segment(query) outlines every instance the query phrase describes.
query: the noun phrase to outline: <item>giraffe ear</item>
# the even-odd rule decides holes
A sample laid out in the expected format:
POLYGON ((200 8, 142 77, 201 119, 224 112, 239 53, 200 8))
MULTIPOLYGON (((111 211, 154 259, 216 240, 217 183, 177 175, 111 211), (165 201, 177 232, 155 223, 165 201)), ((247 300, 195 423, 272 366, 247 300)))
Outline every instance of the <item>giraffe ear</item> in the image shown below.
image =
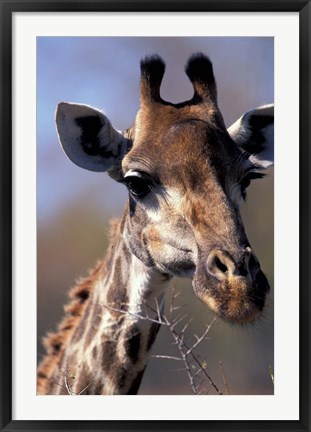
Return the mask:
POLYGON ((60 142, 63 149, 70 160, 80 167, 89 170, 99 172, 107 171, 111 176, 117 180, 117 174, 121 167, 121 162, 130 145, 130 141, 124 137, 121 133, 115 130, 106 116, 99 111, 87 105, 61 102, 57 107, 56 112, 56 122, 57 130, 60 142))
POLYGON ((228 129, 230 135, 237 145, 250 155, 249 158, 254 164, 262 168, 267 168, 273 165, 274 161, 274 104, 263 106, 247 112, 228 129))

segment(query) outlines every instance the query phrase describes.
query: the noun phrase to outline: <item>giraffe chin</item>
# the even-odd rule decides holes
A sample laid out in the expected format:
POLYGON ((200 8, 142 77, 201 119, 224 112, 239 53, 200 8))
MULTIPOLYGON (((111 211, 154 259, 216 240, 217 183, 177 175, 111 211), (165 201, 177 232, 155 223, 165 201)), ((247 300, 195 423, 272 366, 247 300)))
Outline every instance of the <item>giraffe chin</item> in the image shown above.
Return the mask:
POLYGON ((220 284, 211 285, 207 288, 197 284, 197 281, 194 280, 193 287, 195 293, 200 300, 209 307, 210 310, 223 320, 232 324, 247 324, 256 321, 262 314, 264 308, 266 296, 270 288, 267 283, 259 285, 256 281, 253 284, 249 279, 243 278, 236 278, 237 280, 232 285, 228 284, 225 288, 220 286, 220 284))
POLYGON ((218 301, 213 298, 209 296, 205 296, 202 300, 218 317, 227 322, 231 324, 249 324, 254 322, 261 316, 262 312, 260 309, 253 304, 249 303, 241 303, 233 301, 229 302, 225 306, 218 301))

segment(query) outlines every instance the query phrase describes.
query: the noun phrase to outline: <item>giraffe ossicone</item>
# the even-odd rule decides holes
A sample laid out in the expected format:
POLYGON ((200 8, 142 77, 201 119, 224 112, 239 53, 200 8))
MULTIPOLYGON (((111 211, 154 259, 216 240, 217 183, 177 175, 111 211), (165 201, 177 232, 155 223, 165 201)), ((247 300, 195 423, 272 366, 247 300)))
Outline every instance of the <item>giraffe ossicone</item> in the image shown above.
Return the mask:
POLYGON ((106 116, 100 111, 87 105, 61 102, 57 107, 56 122, 60 142, 67 156, 80 167, 97 172, 106 172, 115 180, 127 187, 129 194, 128 204, 122 218, 113 226, 110 244, 106 258, 71 291, 72 302, 66 307, 66 315, 56 333, 48 335, 46 339, 47 355, 38 367, 38 394, 60 394, 63 390, 55 378, 59 371, 72 371, 76 393, 85 388, 84 394, 136 394, 138 390, 159 325, 156 318, 159 310, 163 305, 164 294, 172 278, 176 276, 191 278, 195 294, 218 316, 231 323, 251 323, 262 313, 269 285, 246 235, 239 211, 239 204, 252 180, 263 176, 262 171, 273 164, 273 130, 274 118, 273 105, 266 105, 247 112, 227 130, 217 103, 217 90, 211 61, 200 52, 190 57, 185 69, 194 89, 193 98, 182 103, 173 104, 162 99, 160 89, 166 65, 158 55, 145 58, 141 63, 140 107, 132 127, 121 133, 115 130, 106 116), (140 319, 146 307, 150 313, 149 320, 140 319))

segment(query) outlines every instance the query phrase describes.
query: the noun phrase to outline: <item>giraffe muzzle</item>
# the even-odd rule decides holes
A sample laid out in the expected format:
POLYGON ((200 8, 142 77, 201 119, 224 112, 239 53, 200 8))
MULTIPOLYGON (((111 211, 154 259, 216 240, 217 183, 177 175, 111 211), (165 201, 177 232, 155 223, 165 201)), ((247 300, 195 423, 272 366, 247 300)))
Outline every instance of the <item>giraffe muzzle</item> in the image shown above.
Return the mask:
POLYGON ((198 297, 214 311, 219 316, 226 321, 233 323, 245 323, 254 321, 261 313, 264 307, 266 296, 270 288, 268 281, 261 269, 258 261, 251 248, 247 247, 241 250, 240 254, 235 253, 235 259, 228 251, 220 249, 215 249, 211 251, 205 261, 202 256, 193 280, 193 288, 198 297))

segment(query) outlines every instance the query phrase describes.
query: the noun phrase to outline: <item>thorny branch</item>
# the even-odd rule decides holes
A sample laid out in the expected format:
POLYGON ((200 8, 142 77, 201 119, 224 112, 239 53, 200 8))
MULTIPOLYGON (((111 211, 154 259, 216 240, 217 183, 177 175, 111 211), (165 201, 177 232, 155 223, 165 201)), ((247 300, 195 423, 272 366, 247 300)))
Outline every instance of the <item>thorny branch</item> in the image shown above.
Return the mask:
MULTIPOLYGON (((145 305, 145 314, 134 313, 127 310, 117 308, 107 305, 102 305, 107 309, 142 320, 146 320, 153 323, 157 323, 168 328, 179 351, 180 356, 158 355, 152 357, 180 361, 184 362, 184 368, 178 370, 186 371, 193 394, 208 394, 208 389, 206 383, 214 389, 219 396, 223 394, 206 370, 206 361, 201 361, 195 351, 202 342, 207 339, 207 336, 216 319, 214 318, 200 337, 194 335, 196 340, 191 346, 185 342, 186 332, 189 329, 192 318, 188 319, 181 329, 177 329, 187 317, 187 314, 174 316, 177 310, 181 307, 175 304, 179 294, 173 288, 169 311, 169 319, 162 313, 158 302, 155 298, 155 309, 149 305, 145 305)), ((222 366, 221 364, 221 371, 226 391, 229 394, 228 388, 222 366)))
POLYGON ((181 322, 188 316, 184 315, 175 319, 173 317, 174 312, 178 307, 174 304, 179 294, 173 290, 169 313, 170 320, 164 317, 166 323, 180 352, 181 358, 185 365, 185 369, 187 373, 193 394, 204 394, 208 393, 208 389, 203 387, 205 380, 213 387, 217 394, 221 395, 223 394, 207 372, 205 362, 201 362, 198 356, 195 352, 195 350, 206 338, 212 326, 216 320, 215 317, 200 337, 195 335, 196 340, 190 347, 185 341, 185 334, 190 325, 192 318, 186 323, 180 331, 175 330, 176 325, 181 322), (203 378, 198 384, 198 379, 203 376, 203 378))
POLYGON ((66 366, 62 367, 59 372, 60 372, 61 376, 56 375, 56 378, 61 381, 57 383, 56 379, 53 379, 53 382, 57 385, 63 388, 68 394, 72 396, 81 395, 93 384, 94 384, 94 381, 90 383, 86 386, 79 392, 78 393, 73 390, 74 382, 70 383, 75 379, 70 372, 69 368, 66 364, 66 366))

